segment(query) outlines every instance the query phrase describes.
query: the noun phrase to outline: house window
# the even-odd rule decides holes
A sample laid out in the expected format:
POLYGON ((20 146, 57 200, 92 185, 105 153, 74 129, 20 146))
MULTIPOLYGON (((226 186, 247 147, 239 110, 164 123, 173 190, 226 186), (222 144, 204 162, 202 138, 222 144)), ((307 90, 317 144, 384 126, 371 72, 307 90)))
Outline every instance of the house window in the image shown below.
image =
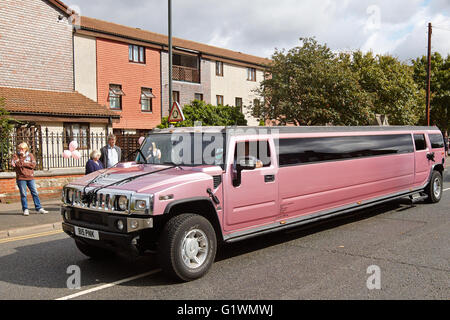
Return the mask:
POLYGON ((199 93, 195 93, 195 95, 194 99, 196 100, 203 101, 203 94, 199 93))
POLYGON ((216 95, 217 106, 225 104, 224 103, 224 99, 223 95, 216 95))
POLYGON ((141 46, 133 45, 129 45, 129 60, 130 62, 143 63, 144 65, 145 61, 145 48, 141 46))
POLYGON ((256 69, 254 68, 247 68, 247 80, 250 81, 256 81, 256 69))
POLYGON ((243 104, 242 99, 243 98, 237 97, 235 99, 235 107, 238 107, 241 112, 243 111, 242 108, 243 104))
POLYGON ((152 90, 151 88, 141 88, 141 111, 150 112, 152 112, 152 99, 156 97, 153 95, 152 90))
POLYGON ((216 61, 216 75, 219 76, 223 76, 223 62, 219 61, 216 61))
POLYGON ((180 92, 178 91, 172 91, 172 94, 173 102, 177 102, 180 103, 180 92))
POLYGON ((260 100, 258 99, 254 99, 253 102, 253 106, 256 107, 260 107, 260 100))
POLYGON ((109 94, 108 99, 110 106, 111 109, 120 110, 122 109, 122 96, 126 95, 123 93, 122 89, 122 85, 110 84, 109 89, 109 94))
POLYGON ((90 149, 89 130, 89 124, 85 123, 63 123, 64 133, 64 148, 67 150, 71 141, 76 141, 78 144, 78 149, 90 149))

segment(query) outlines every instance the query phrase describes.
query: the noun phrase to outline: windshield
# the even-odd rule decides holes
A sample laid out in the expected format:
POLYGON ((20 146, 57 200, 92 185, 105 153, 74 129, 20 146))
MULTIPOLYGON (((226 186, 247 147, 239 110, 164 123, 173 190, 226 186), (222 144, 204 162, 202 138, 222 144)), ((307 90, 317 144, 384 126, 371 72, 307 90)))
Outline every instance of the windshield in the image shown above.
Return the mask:
POLYGON ((141 151, 136 158, 136 163, 157 164, 166 164, 192 166, 205 165, 217 165, 223 168, 224 158, 225 135, 222 133, 163 133, 159 134, 151 134, 146 138, 141 147, 141 151))

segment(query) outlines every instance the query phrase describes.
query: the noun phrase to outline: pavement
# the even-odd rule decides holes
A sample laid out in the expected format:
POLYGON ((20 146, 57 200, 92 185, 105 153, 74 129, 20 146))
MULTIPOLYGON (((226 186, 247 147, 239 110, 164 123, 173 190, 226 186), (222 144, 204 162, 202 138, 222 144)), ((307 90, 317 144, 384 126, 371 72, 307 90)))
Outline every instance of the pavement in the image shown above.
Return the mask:
MULTIPOLYGON (((8 238, 53 231, 61 229, 61 223, 63 220, 60 211, 61 200, 59 199, 47 200, 41 201, 42 206, 50 213, 46 214, 40 214, 36 212, 32 201, 28 200, 28 204, 30 212, 30 216, 23 216, 22 210, 20 202, 10 203, 8 204, 0 203, 0 239, 8 238)), ((445 166, 447 175, 450 175, 450 157, 448 157, 445 166)))
POLYGON ((28 201, 30 216, 24 216, 22 212, 21 203, 18 202, 6 204, 0 203, 0 239, 11 237, 16 237, 52 231, 61 229, 62 216, 61 216, 60 211, 61 199, 56 199, 52 200, 41 201, 42 207, 50 213, 46 214, 40 214, 35 209, 32 201, 28 201))

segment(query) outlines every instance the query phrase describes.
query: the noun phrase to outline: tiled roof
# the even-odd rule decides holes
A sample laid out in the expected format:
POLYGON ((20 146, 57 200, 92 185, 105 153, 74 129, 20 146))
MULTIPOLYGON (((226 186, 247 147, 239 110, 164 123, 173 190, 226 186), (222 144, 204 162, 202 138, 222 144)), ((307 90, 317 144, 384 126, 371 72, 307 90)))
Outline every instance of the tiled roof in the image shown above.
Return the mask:
POLYGON ((15 114, 33 114, 57 116, 74 116, 99 117, 104 117, 121 118, 118 114, 106 107, 101 105, 81 94, 75 91, 71 92, 59 92, 18 88, 0 87, 0 98, 4 98, 5 108, 8 112, 15 114))
POLYGON ((67 14, 74 12, 68 8, 68 6, 61 1, 59 0, 47 0, 47 1, 67 14))
MULTIPOLYGON (((135 40, 139 40, 166 47, 168 46, 168 37, 165 35, 130 27, 125 26, 88 17, 82 16, 80 20, 81 29, 91 31, 109 34, 127 38, 135 40)), ((272 60, 238 52, 183 39, 173 37, 173 46, 185 49, 193 50, 209 56, 228 59, 240 62, 248 63, 263 66, 269 64, 272 60)))

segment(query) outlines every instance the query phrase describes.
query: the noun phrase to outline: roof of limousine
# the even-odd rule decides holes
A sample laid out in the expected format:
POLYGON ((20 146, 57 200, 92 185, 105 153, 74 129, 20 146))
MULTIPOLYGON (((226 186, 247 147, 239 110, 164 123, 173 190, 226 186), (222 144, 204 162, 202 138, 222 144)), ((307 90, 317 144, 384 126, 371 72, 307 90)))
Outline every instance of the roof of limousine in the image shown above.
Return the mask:
POLYGON ((440 130, 435 126, 272 126, 268 127, 258 126, 232 126, 228 127, 220 126, 212 126, 210 127, 179 127, 160 129, 154 129, 151 133, 192 133, 190 132, 215 133, 220 132, 235 135, 240 135, 260 133, 309 133, 354 132, 372 132, 395 131, 417 131, 440 130))

